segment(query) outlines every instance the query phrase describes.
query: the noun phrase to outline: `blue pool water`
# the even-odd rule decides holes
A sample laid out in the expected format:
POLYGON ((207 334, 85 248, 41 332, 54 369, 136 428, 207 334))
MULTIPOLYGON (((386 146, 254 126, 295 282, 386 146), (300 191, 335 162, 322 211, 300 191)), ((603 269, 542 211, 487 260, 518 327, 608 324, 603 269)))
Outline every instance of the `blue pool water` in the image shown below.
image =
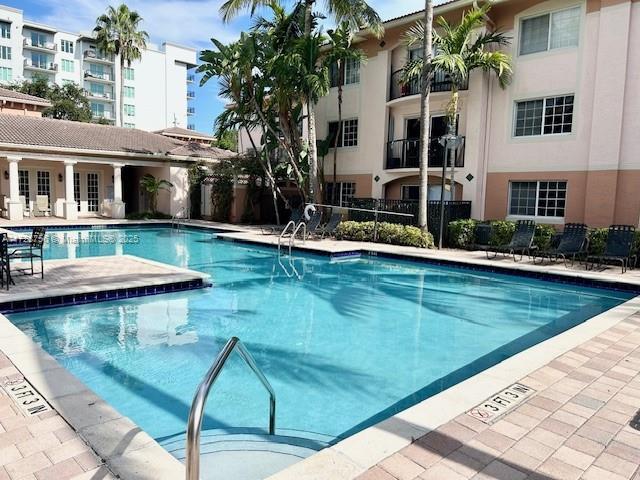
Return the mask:
MULTIPOLYGON (((127 253, 210 273, 214 286, 208 289, 10 315, 10 319, 98 394, 161 442, 183 433, 193 393, 217 353, 230 336, 240 336, 274 386, 278 399, 278 428, 308 436, 312 432, 333 441, 372 424, 494 364, 511 355, 626 301, 632 294, 442 266, 368 258, 335 264, 322 257, 296 253, 295 267, 301 276, 286 276, 273 249, 221 241, 209 232, 194 230, 178 232, 165 228, 141 228, 137 229, 53 232, 46 248, 47 259, 127 253)), ((236 357, 223 372, 209 400, 204 429, 267 428, 268 399, 260 384, 236 357)))

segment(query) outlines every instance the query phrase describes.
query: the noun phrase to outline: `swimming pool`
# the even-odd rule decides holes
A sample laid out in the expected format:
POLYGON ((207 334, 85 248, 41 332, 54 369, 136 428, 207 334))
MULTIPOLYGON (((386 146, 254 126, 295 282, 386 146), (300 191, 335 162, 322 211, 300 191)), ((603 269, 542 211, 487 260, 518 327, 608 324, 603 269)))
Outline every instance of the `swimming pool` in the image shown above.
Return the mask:
MULTIPOLYGON (((323 256, 295 253, 297 276, 283 271, 274 249, 219 240, 210 232, 159 227, 52 232, 46 247, 46 258, 77 257, 125 253, 202 271, 212 276, 213 288, 208 289, 9 315, 10 320, 105 400, 165 445, 184 432, 189 408, 195 389, 223 344, 233 335, 240 337, 272 383, 278 398, 277 431, 315 441, 318 448, 354 433, 416 403, 508 357, 632 298, 634 294, 447 266, 367 257, 354 261, 335 263, 323 256)), ((237 358, 232 358, 210 397, 203 429, 267 429, 268 399, 259 382, 237 358)))

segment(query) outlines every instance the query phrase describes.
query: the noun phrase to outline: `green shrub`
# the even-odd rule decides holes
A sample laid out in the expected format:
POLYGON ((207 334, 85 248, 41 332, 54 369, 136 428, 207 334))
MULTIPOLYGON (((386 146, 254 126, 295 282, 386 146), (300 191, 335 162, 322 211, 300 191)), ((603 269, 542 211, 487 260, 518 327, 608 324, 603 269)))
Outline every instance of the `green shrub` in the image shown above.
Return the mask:
POLYGON ((500 220, 491 222, 492 230, 490 241, 490 245, 495 246, 507 244, 510 242, 513 235, 515 231, 515 222, 509 221, 504 221, 500 220))
POLYGON ((131 220, 137 220, 158 219, 171 219, 173 216, 159 212, 133 212, 126 215, 126 219, 131 220))
POLYGON ((463 219, 461 220, 457 220, 450 222, 448 226, 449 230, 449 246, 453 248, 469 249, 475 244, 475 232, 478 222, 477 220, 471 219, 463 219))
MULTIPOLYGON (((383 222, 378 224, 378 231, 377 242, 396 245, 411 246, 425 248, 432 248, 434 244, 431 233, 423 233, 418 227, 383 222)), ((363 222, 347 221, 340 224, 337 229, 335 238, 340 239, 358 241, 373 241, 375 224, 374 222, 363 222)))
POLYGON ((588 248, 589 254, 595 255, 599 255, 604 252, 608 234, 608 228, 595 228, 589 230, 588 236, 589 246, 588 248))
POLYGON ((534 238, 534 243, 541 251, 550 247, 552 238, 558 232, 554 227, 550 225, 540 224, 536 224, 536 228, 534 238))

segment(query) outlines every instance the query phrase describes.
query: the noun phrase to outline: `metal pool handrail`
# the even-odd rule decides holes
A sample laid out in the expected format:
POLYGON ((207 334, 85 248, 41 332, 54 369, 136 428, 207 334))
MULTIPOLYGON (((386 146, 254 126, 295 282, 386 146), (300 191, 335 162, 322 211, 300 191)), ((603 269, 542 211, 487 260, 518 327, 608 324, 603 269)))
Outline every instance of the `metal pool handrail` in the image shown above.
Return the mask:
POLYGON ((257 377, 268 392, 270 397, 269 435, 275 435, 276 400, 275 393, 271 385, 239 338, 233 336, 226 344, 216 358, 197 390, 193 400, 188 419, 186 445, 186 480, 199 480, 200 462, 200 435, 206 401, 212 387, 233 351, 237 348, 237 352, 257 377))
POLYGON ((187 210, 186 207, 182 206, 176 212, 172 217, 171 224, 171 228, 173 229, 175 224, 176 225, 178 226, 178 230, 180 227, 180 223, 176 221, 178 220, 178 216, 180 213, 184 213, 185 215, 184 219, 188 219, 186 217, 187 210))
POLYGON ((293 242, 295 241, 295 238, 301 228, 302 228, 303 232, 302 242, 304 243, 306 242, 307 232, 307 227, 305 222, 300 222, 293 232, 289 240, 289 257, 291 257, 292 251, 293 242))
POLYGON ((282 239, 289 230, 292 226, 294 231, 296 228, 296 224, 297 223, 292 220, 287 223, 287 224, 283 230, 280 234, 278 240, 278 254, 280 255, 282 239))

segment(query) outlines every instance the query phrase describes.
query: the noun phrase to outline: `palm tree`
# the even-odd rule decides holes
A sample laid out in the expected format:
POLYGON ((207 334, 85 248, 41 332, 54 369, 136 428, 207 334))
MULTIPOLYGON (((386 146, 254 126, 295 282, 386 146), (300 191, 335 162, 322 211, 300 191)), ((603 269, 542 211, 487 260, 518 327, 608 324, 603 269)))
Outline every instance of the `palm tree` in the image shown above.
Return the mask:
POLYGON ((173 184, 167 180, 161 179, 156 179, 152 174, 146 173, 140 181, 140 185, 149 196, 149 203, 151 212, 154 213, 157 211, 157 199, 158 193, 162 190, 169 190, 173 188, 173 184))
MULTIPOLYGON (((502 31, 486 29, 478 34, 478 30, 487 26, 487 15, 492 5, 487 3, 481 7, 475 6, 464 14, 459 24, 451 25, 442 17, 438 18, 437 22, 441 32, 433 32, 433 42, 436 53, 431 61, 432 69, 444 72, 451 83, 451 97, 447 108, 448 126, 448 134, 456 135, 459 109, 459 90, 467 83, 471 72, 478 69, 495 74, 501 88, 505 88, 511 80, 512 70, 510 56, 497 48, 509 44, 510 40, 502 31)), ((414 45, 427 39, 432 35, 427 33, 423 23, 418 23, 406 33, 405 39, 408 46, 414 45)), ((406 72, 410 78, 422 64, 422 59, 416 59, 413 65, 408 65, 406 72)), ((452 198, 455 199, 455 160, 451 164, 451 174, 450 183, 452 191, 452 198)))
POLYGON ((339 139, 343 127, 342 116, 343 94, 343 89, 345 77, 346 63, 350 61, 357 62, 362 62, 367 58, 361 49, 352 49, 353 31, 348 22, 344 21, 333 31, 327 31, 330 38, 330 48, 329 52, 324 59, 325 64, 330 68, 335 68, 338 92, 337 98, 338 110, 338 126, 336 134, 333 139, 333 175, 332 204, 336 204, 337 164, 337 151, 339 139))
POLYGON ((141 50, 146 48, 146 43, 149 37, 147 32, 139 29, 142 18, 137 12, 129 9, 124 3, 116 8, 109 6, 106 12, 98 17, 94 30, 98 49, 108 54, 119 55, 120 59, 120 126, 124 126, 124 66, 131 67, 132 62, 141 58, 141 50))
MULTIPOLYGON (((384 31, 380 18, 373 8, 369 6, 365 0, 326 0, 325 4, 327 12, 339 23, 344 21, 348 22, 352 29, 368 28, 377 38, 381 37, 384 31)), ((318 165, 317 140, 315 120, 315 100, 317 96, 315 92, 307 92, 305 100, 308 135, 309 163, 309 194, 313 201, 320 203, 318 183, 318 165)), ((249 8, 252 16, 259 7, 267 6, 272 7, 274 0, 228 0, 219 8, 225 22, 235 17, 244 9, 249 8)), ((315 21, 313 9, 317 0, 297 0, 295 9, 303 8, 304 16, 304 36, 309 39, 315 26, 315 21)), ((311 66, 306 67, 311 71, 311 66)))

